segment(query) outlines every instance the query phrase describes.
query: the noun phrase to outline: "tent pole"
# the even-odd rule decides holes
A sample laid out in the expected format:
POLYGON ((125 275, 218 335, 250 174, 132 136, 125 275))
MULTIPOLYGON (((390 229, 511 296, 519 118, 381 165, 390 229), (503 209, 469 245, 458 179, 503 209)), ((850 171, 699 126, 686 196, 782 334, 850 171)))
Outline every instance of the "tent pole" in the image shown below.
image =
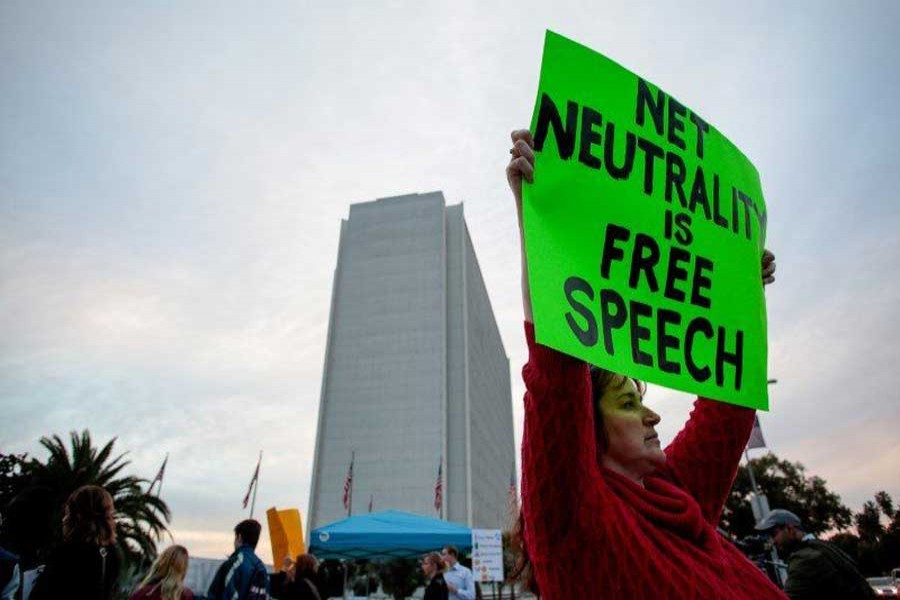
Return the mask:
POLYGON ((342 595, 345 599, 347 596, 348 570, 347 561, 343 559, 342 563, 344 568, 344 572, 343 591, 342 595))

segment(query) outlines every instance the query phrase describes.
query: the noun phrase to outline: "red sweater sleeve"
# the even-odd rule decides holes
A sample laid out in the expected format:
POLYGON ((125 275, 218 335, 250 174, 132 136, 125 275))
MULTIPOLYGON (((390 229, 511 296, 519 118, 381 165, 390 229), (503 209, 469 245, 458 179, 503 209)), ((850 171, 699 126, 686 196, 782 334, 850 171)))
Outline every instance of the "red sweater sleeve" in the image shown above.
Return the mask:
POLYGON ((598 468, 592 414, 589 371, 586 363, 536 343, 533 324, 526 323, 525 328, 530 357, 522 372, 526 386, 522 460, 523 469, 522 486, 523 508, 526 514, 527 536, 533 561, 539 561, 567 540, 575 541, 577 536, 570 535, 579 520, 574 507, 583 507, 600 492, 595 476, 598 468))
POLYGON ((750 409, 702 398, 698 398, 691 413, 689 421, 665 451, 667 458, 667 467, 681 486, 687 490, 699 504, 705 519, 713 526, 717 525, 723 507, 734 480, 739 462, 753 426, 755 411, 750 409))

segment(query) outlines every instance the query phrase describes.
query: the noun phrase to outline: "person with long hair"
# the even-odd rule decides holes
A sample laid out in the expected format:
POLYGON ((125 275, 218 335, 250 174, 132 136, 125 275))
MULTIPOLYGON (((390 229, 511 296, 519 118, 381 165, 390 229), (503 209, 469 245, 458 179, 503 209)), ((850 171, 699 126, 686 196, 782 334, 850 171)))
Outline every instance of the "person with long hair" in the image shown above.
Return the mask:
POLYGON ((56 600, 60 598, 88 598, 92 600, 110 600, 113 596, 119 572, 120 559, 116 547, 116 528, 113 498, 106 490, 99 486, 87 485, 76 489, 65 502, 62 521, 63 542, 51 554, 30 595, 31 600, 56 600))
POLYGON ((184 582, 188 570, 189 558, 188 551, 181 545, 172 545, 164 550, 157 558, 136 591, 130 596, 130 600, 192 600, 194 596, 191 590, 185 587, 184 582))
POLYGON ((285 585, 281 600, 322 600, 317 585, 318 560, 314 555, 307 553, 297 555, 289 579, 285 585))
MULTIPOLYGON (((754 410, 699 398, 686 426, 663 451, 656 430, 660 417, 644 403, 644 385, 630 377, 602 369, 536 343, 522 231, 522 185, 535 179, 533 140, 528 130, 513 131, 511 156, 506 172, 518 212, 522 265, 522 298, 529 358, 522 372, 526 387, 522 456, 521 511, 516 533, 524 543, 518 572, 532 575, 524 583, 549 600, 583 598, 785 598, 784 594, 734 546, 715 531, 754 421, 754 410)), ((766 250, 761 259, 763 285, 774 281, 774 256, 766 250)))
POLYGON ((423 557, 422 564, 422 570, 425 576, 429 580, 426 587, 423 600, 449 600, 449 590, 443 576, 446 565, 439 553, 435 552, 430 552, 423 557))

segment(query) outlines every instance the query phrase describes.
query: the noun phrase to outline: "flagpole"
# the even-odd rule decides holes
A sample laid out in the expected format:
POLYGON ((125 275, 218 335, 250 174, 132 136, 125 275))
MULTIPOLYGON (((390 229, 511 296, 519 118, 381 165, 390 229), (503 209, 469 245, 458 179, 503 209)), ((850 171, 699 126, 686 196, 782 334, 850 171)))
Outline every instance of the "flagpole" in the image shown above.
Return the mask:
POLYGON ((351 473, 349 495, 348 508, 348 517, 352 516, 352 502, 355 473, 352 472, 355 467, 355 450, 353 450, 351 457, 351 473))
POLYGON ((254 485, 250 513, 250 517, 252 520, 255 507, 255 503, 259 482, 259 471, 261 463, 262 454, 263 454, 261 449, 259 456, 254 485))
POLYGON ((750 460, 749 454, 747 449, 745 447, 745 452, 744 452, 747 463, 747 468, 750 478, 753 491, 758 497, 759 491, 750 460))
MULTIPOLYGON (((161 491, 161 487, 163 483, 164 476, 164 468, 163 471, 163 475, 159 479, 159 484, 157 488, 157 491, 156 496, 158 500, 160 497, 161 491)), ((164 467, 167 465, 167 462, 169 455, 168 451, 167 453, 163 463, 164 467)))

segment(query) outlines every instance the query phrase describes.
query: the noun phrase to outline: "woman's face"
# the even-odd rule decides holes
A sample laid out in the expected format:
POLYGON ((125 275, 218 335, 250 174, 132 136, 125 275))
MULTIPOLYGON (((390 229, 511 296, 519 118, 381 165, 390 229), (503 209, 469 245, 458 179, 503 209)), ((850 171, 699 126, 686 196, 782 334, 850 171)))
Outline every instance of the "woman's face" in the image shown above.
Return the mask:
POLYGON ((637 480, 652 472, 664 463, 665 459, 655 427, 661 417, 643 404, 640 392, 631 378, 617 378, 607 387, 599 401, 607 443, 601 462, 606 467, 637 480))
POLYGON ((432 577, 435 571, 435 567, 430 560, 426 558, 423 560, 422 567, 423 572, 427 578, 432 577))

